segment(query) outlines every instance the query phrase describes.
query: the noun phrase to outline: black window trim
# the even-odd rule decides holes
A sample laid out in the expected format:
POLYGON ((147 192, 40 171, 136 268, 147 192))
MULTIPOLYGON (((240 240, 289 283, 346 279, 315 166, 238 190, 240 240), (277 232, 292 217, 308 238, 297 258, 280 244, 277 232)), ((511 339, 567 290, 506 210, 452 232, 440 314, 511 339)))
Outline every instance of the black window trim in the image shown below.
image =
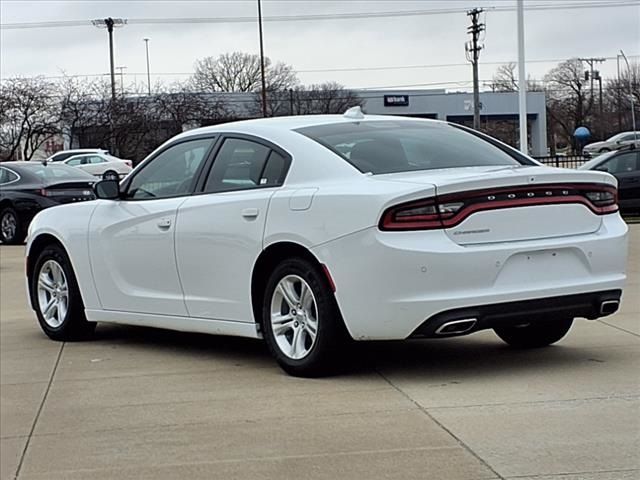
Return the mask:
MULTIPOLYGON (((206 195, 245 191, 250 192, 258 189, 275 188, 280 188, 284 183, 289 172, 292 161, 292 157, 288 152, 278 145, 268 140, 258 136, 248 134, 231 132, 220 132, 219 137, 209 158, 204 168, 205 172, 200 176, 196 186, 194 195, 206 195), (227 189, 218 191, 205 191, 205 187, 210 174, 211 174, 214 163, 222 146, 227 139, 236 139, 250 141, 264 146, 284 157, 285 164, 278 183, 274 185, 258 185, 254 187, 248 188, 227 189)), ((267 162, 271 153, 270 151, 267 160, 267 162)))
POLYGON ((121 201, 141 201, 160 200, 192 196, 196 191, 196 187, 199 183, 206 165, 210 160, 215 151, 220 139, 220 133, 207 133, 192 135, 175 141, 170 143, 150 157, 148 157, 134 170, 133 174, 127 177, 121 184, 121 201), (174 147, 183 143, 208 139, 212 140, 211 145, 205 155, 194 176, 194 180, 191 185, 187 193, 161 197, 139 198, 129 198, 126 196, 130 185, 134 178, 151 162, 169 149, 174 147))

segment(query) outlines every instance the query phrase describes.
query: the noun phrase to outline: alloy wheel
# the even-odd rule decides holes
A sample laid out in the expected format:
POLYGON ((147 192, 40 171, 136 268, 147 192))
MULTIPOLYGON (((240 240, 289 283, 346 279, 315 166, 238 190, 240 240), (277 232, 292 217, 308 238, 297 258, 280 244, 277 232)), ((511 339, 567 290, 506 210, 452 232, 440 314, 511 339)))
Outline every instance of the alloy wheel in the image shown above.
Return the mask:
POLYGON ((308 283, 298 275, 287 275, 279 281, 272 296, 270 314, 271 328, 278 347, 283 354, 292 359, 297 360, 304 358, 310 353, 316 342, 318 327, 318 311, 315 297, 308 283))
POLYGON ((10 240, 14 238, 16 233, 17 227, 17 220, 14 214, 10 211, 5 212, 0 221, 0 227, 2 234, 3 239, 10 240))
POLYGON ((69 289, 67 279, 62 267, 56 260, 47 260, 42 266, 39 273, 37 286, 38 306, 44 320, 50 327, 57 328, 62 324, 66 316, 69 306, 69 289))

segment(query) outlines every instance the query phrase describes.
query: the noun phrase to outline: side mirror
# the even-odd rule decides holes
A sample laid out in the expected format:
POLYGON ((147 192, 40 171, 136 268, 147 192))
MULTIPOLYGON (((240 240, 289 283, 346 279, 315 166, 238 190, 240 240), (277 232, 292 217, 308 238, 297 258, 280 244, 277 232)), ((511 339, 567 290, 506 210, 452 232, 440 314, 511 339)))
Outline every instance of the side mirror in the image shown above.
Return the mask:
POLYGON ((95 194, 98 199, 103 199, 114 200, 120 198, 120 186, 118 180, 109 179, 98 181, 94 186, 94 190, 95 194))

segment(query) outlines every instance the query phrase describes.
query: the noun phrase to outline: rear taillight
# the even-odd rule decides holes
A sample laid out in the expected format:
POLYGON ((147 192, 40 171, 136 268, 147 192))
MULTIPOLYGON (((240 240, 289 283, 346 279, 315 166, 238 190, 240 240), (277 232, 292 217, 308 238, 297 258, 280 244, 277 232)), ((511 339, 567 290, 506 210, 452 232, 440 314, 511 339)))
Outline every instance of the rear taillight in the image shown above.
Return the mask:
POLYGON ((417 230, 441 228, 442 224, 435 199, 429 199, 420 201, 402 204, 388 209, 384 214, 379 225, 381 230, 417 230))
POLYGON ((583 204, 596 214, 601 215, 616 212, 618 208, 617 203, 617 191, 615 187, 603 184, 581 184, 555 185, 551 184, 523 187, 507 187, 498 189, 470 191, 444 195, 439 197, 404 203, 387 209, 380 220, 379 226, 381 230, 395 231, 404 230, 422 230, 444 228, 450 228, 457 225, 475 212, 529 206, 560 204, 583 204))

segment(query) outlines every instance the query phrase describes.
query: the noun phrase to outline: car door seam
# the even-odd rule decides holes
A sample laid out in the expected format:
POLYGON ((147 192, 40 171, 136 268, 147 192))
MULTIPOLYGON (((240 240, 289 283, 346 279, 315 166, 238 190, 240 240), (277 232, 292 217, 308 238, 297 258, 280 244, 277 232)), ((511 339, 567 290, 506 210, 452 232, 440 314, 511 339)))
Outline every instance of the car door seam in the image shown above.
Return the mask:
POLYGON ((180 269, 178 257, 177 252, 177 239, 178 221, 179 213, 181 208, 188 200, 191 197, 187 195, 181 203, 177 206, 175 214, 175 221, 172 236, 173 234, 173 248, 174 260, 176 268, 176 273, 178 281, 181 291, 183 304, 188 317, 191 317, 191 314, 187 305, 185 291, 180 273, 180 269))

